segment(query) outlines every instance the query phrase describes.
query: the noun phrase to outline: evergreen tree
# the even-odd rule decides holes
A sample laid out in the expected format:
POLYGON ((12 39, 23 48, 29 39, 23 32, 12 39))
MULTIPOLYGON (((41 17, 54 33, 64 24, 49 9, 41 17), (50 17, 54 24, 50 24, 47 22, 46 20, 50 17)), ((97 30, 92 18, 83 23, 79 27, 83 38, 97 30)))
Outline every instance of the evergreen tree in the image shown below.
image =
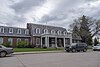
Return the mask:
POLYGON ((70 25, 70 29, 72 29, 72 33, 74 33, 81 37, 83 43, 84 42, 88 44, 88 45, 92 45, 93 41, 92 43, 92 37, 94 37, 96 33, 97 34, 100 30, 100 20, 96 20, 91 18, 84 15, 82 17, 78 17, 80 18, 74 20, 74 23, 70 25))
POLYGON ((88 45, 92 45, 92 38, 91 33, 89 29, 89 28, 88 24, 89 26, 88 19, 86 18, 87 17, 83 15, 81 19, 79 32, 79 36, 82 38, 82 42, 84 42, 88 44, 88 45))

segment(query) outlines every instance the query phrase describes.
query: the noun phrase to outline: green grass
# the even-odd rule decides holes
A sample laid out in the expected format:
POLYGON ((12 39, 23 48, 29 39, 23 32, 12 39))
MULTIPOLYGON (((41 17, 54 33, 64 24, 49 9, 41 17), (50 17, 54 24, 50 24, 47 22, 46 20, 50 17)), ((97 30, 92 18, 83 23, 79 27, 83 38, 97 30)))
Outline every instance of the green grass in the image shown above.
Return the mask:
POLYGON ((64 50, 61 48, 45 48, 47 49, 41 48, 14 48, 14 52, 27 52, 40 51, 53 51, 60 50, 64 50))

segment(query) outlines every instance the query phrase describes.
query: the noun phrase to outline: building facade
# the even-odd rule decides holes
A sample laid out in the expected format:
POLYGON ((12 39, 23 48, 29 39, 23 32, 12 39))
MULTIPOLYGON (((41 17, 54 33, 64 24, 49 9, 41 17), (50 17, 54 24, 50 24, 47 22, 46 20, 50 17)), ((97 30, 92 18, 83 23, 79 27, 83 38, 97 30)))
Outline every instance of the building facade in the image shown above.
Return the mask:
POLYGON ((45 25, 34 24, 28 23, 27 25, 27 29, 29 29, 29 33, 31 37, 31 44, 35 45, 37 48, 39 46, 44 47, 42 46, 51 47, 63 47, 67 45, 70 45, 71 41, 72 41, 71 34, 68 34, 65 28, 59 27, 57 27, 45 25))
POLYGON ((28 45, 30 40, 29 31, 30 30, 22 28, 12 27, 0 26, 0 44, 5 44, 10 43, 10 46, 15 47, 16 47, 19 41, 24 40, 27 42, 27 46, 28 45))
POLYGON ((18 41, 25 40, 27 43, 28 46, 29 44, 36 47, 44 47, 42 46, 49 47, 65 47, 66 45, 70 45, 72 42, 72 36, 70 33, 69 35, 65 28, 52 26, 44 25, 37 24, 27 23, 27 28, 22 28, 12 27, 0 26, 0 44, 1 44, 5 43, 10 42, 11 46, 16 47, 18 42, 18 41))

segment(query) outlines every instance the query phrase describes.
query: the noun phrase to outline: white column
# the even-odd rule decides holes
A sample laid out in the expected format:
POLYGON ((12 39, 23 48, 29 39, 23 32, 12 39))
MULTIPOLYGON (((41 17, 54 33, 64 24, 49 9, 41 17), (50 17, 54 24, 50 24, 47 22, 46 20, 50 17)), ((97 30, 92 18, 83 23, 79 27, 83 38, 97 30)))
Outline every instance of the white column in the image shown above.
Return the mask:
POLYGON ((70 46, 72 43, 72 38, 70 38, 70 46))
POLYGON ((63 38, 64 44, 64 48, 66 46, 65 43, 65 38, 63 38))
POLYGON ((55 45, 57 49, 57 37, 55 37, 55 45))
POLYGON ((47 36, 45 36, 45 45, 47 48, 47 36))
POLYGON ((49 47, 49 37, 47 37, 47 47, 49 47))
POLYGON ((42 36, 41 38, 41 48, 42 46, 42 36))

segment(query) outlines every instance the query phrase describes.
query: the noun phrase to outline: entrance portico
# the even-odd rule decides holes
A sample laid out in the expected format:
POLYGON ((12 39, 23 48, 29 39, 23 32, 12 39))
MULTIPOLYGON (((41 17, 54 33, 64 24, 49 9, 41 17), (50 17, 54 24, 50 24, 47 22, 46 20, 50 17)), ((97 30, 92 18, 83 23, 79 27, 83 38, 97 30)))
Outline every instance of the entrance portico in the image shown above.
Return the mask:
POLYGON ((63 35, 58 36, 46 34, 44 35, 42 35, 41 38, 41 46, 52 47, 65 47, 66 45, 70 45, 70 41, 71 39, 63 35))

